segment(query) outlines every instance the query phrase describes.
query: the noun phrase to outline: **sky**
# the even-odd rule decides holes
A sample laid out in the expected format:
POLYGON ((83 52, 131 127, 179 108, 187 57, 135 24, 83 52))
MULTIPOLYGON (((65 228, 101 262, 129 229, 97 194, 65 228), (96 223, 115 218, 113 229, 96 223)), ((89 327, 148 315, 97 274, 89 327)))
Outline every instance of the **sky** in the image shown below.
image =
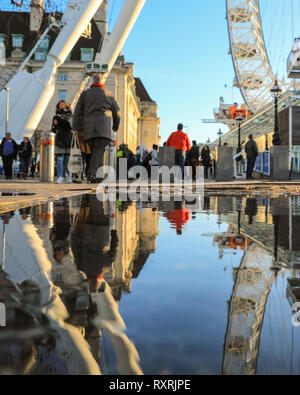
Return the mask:
MULTIPOLYGON (((217 124, 203 124, 201 119, 213 119, 213 107, 218 107, 220 95, 228 103, 237 102, 241 103, 242 99, 238 89, 232 87, 234 71, 229 51, 229 43, 227 29, 225 0, 146 0, 146 3, 123 49, 123 54, 128 62, 133 62, 135 66, 135 76, 141 78, 151 97, 158 105, 159 116, 161 120, 160 133, 164 142, 180 121, 184 124, 190 137, 198 142, 206 142, 208 138, 215 141, 220 126, 224 133, 228 127, 217 124)), ((297 18, 300 14, 300 0, 260 0, 266 43, 272 64, 277 72, 283 75, 287 56, 292 44, 292 37, 300 33, 297 29, 297 18)), ((109 0, 108 18, 111 30, 124 0, 109 0)), ((1 9, 9 6, 11 0, 0 0, 1 9)), ((45 0, 58 7, 66 1, 45 0)))
MULTIPOLYGON (((232 92, 233 68, 231 58, 227 55, 229 46, 225 17, 225 2, 221 0, 208 1, 202 0, 148 0, 124 48, 123 52, 128 61, 133 61, 135 65, 135 75, 142 79, 152 99, 157 101, 161 120, 160 134, 164 142, 170 133, 176 129, 179 122, 187 126, 190 138, 200 142, 206 142, 208 138, 215 140, 220 126, 226 131, 226 125, 205 125, 200 121, 205 118, 213 119, 213 108, 219 106, 219 97, 223 96, 231 102, 233 93, 232 92)), ((234 100, 241 100, 237 89, 234 93, 234 100)))

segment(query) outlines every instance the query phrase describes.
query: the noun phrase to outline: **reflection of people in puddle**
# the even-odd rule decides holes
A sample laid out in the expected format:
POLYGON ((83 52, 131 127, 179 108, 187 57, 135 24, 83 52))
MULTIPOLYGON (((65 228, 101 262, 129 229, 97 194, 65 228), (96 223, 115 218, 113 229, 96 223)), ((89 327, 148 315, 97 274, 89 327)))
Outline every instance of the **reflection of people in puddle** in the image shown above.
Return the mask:
POLYGON ((118 310, 118 304, 114 299, 109 285, 103 278, 104 273, 111 270, 112 264, 115 260, 118 248, 118 238, 117 233, 113 228, 110 216, 106 211, 103 203, 99 201, 95 195, 90 195, 84 200, 74 232, 72 233, 71 242, 72 250, 77 268, 86 275, 87 281, 81 292, 80 296, 81 300, 77 299, 77 304, 86 304, 88 301, 86 297, 88 293, 90 296, 87 324, 84 329, 86 341, 90 344, 91 350, 96 361, 100 361, 100 339, 102 330, 108 335, 114 347, 117 363, 117 368, 120 374, 143 374, 138 365, 139 356, 134 346, 123 332, 126 328, 118 310))
MULTIPOLYGON (((9 314, 8 326, 0 329, 0 372, 28 374, 100 374, 106 367, 100 359, 101 355, 100 342, 103 334, 107 335, 113 345, 118 373, 123 374, 143 374, 138 364, 139 356, 133 344, 124 333, 126 328, 118 310, 118 305, 114 299, 110 287, 102 277, 106 268, 110 267, 117 249, 117 237, 115 232, 111 232, 108 217, 104 212, 102 203, 98 202, 95 196, 87 199, 87 209, 82 208, 75 230, 72 247, 76 255, 76 263, 87 275, 81 272, 77 282, 72 288, 61 284, 61 288, 55 286, 51 280, 51 272, 53 268, 35 227, 28 224, 23 228, 23 234, 26 238, 32 255, 32 262, 26 270, 17 262, 10 260, 5 267, 5 273, 0 271, 0 301, 8 305, 12 299, 12 309, 22 311, 22 316, 9 314), (84 236, 78 246, 74 246, 75 239, 86 231, 90 240, 84 236), (84 250, 91 262, 85 261, 84 250), (18 286, 14 280, 18 278, 18 286), (18 297, 13 297, 14 292, 18 297)), ((60 219, 55 218, 54 231, 58 234, 60 219)), ((62 218, 68 210, 64 207, 61 213, 62 218)), ((68 231, 63 230, 65 237, 68 231)))
POLYGON ((21 215, 22 220, 26 220, 30 215, 31 211, 31 207, 26 207, 28 208, 23 208, 19 210, 19 214, 21 215))
POLYGON ((70 221, 69 202, 65 199, 61 200, 63 201, 55 202, 54 207, 54 225, 50 232, 50 239, 52 244, 53 250, 53 255, 55 260, 59 263, 69 254, 69 242, 68 238, 71 226, 70 221))
POLYGON ((254 198, 248 198, 246 201, 246 203, 245 214, 248 215, 249 219, 249 225, 252 225, 253 223, 253 218, 257 215, 258 209, 257 204, 257 200, 254 198))
POLYGON ((183 208, 184 203, 182 202, 175 202, 174 207, 174 211, 172 212, 166 212, 165 216, 171 224, 171 229, 176 229, 177 235, 182 235, 182 231, 184 226, 190 221, 191 217, 191 210, 184 207, 183 208))
POLYGON ((0 217, 5 225, 8 225, 10 221, 10 220, 15 214, 15 212, 14 211, 10 211, 5 213, 4 213, 0 215, 0 217))
POLYGON ((204 196, 204 210, 210 210, 210 197, 208 196, 204 196))
POLYGON ((90 279, 96 279, 106 271, 110 269, 114 260, 115 260, 118 246, 118 238, 116 230, 110 228, 110 216, 105 213, 103 203, 99 201, 95 195, 88 197, 81 209, 78 221, 71 238, 72 250, 77 267, 81 271, 90 279))

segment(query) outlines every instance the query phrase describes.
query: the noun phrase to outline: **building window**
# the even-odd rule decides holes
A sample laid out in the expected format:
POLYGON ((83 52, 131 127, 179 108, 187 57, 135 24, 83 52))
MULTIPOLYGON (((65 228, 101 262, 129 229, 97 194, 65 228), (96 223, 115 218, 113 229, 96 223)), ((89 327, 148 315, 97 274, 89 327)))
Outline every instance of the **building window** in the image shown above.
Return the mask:
POLYGON ((47 50, 42 48, 37 48, 36 52, 35 50, 34 59, 37 61, 46 61, 47 57, 47 50))
POLYGON ((63 282, 63 275, 61 274, 55 274, 55 282, 63 282))
POLYGON ((81 61, 86 62, 92 62, 94 59, 94 49, 92 48, 81 48, 81 61))
POLYGON ((59 75, 59 80, 60 82, 64 82, 68 81, 68 73, 64 72, 60 72, 59 75))
POLYGON ((38 48, 48 49, 49 48, 50 38, 49 36, 46 36, 39 44, 38 48))
POLYGON ((59 100, 60 101, 67 101, 67 91, 65 90, 59 90, 58 94, 59 100))
POLYGON ((5 40, 6 36, 5 34, 0 34, 0 44, 5 44, 5 40))
POLYGON ((24 39, 24 35, 20 34, 12 34, 12 47, 15 48, 22 48, 24 39))

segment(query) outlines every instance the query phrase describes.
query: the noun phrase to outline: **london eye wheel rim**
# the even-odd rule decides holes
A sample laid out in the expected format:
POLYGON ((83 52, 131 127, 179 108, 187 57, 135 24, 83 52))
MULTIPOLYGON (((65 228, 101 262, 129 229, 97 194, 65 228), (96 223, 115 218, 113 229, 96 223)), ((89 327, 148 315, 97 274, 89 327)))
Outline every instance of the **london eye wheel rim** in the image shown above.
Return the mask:
MULTIPOLYGON (((269 59, 266 47, 263 31, 261 16, 260 4, 259 0, 226 0, 226 11, 231 54, 237 83, 243 98, 246 104, 252 111, 256 112, 267 103, 266 102, 271 100, 271 96, 270 91, 277 77, 273 72, 269 59), (237 21, 237 13, 236 16, 236 21, 233 20, 234 16, 234 11, 241 11, 241 15, 247 15, 249 18, 247 27, 245 22, 237 21), (248 58, 241 55, 238 57, 239 52, 238 47, 242 51, 243 46, 245 55, 248 47, 248 58), (239 37, 247 41, 238 41, 239 37), (238 33, 244 30, 244 34, 238 33), (253 60, 255 56, 256 62, 253 60), (252 53, 249 49, 252 48, 252 53)), ((287 85, 282 85, 283 91, 287 89, 287 85)))

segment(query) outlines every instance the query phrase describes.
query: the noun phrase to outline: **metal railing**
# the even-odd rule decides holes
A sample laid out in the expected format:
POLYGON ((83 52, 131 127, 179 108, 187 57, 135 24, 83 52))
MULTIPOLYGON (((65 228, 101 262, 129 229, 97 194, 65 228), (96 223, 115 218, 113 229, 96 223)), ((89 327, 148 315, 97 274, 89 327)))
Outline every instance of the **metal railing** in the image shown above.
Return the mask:
POLYGON ((293 160, 292 165, 292 171, 295 173, 300 173, 300 146, 294 146, 292 149, 292 156, 293 160))
POLYGON ((260 173, 264 175, 270 176, 271 173, 270 168, 270 153, 269 151, 265 151, 263 152, 259 152, 258 156, 257 157, 255 166, 254 171, 260 173))
POLYGON ((237 179, 246 179, 247 164, 247 160, 245 157, 245 152, 243 151, 234 156, 233 158, 234 164, 234 178, 237 179), (242 160, 241 158, 242 156, 242 160))

